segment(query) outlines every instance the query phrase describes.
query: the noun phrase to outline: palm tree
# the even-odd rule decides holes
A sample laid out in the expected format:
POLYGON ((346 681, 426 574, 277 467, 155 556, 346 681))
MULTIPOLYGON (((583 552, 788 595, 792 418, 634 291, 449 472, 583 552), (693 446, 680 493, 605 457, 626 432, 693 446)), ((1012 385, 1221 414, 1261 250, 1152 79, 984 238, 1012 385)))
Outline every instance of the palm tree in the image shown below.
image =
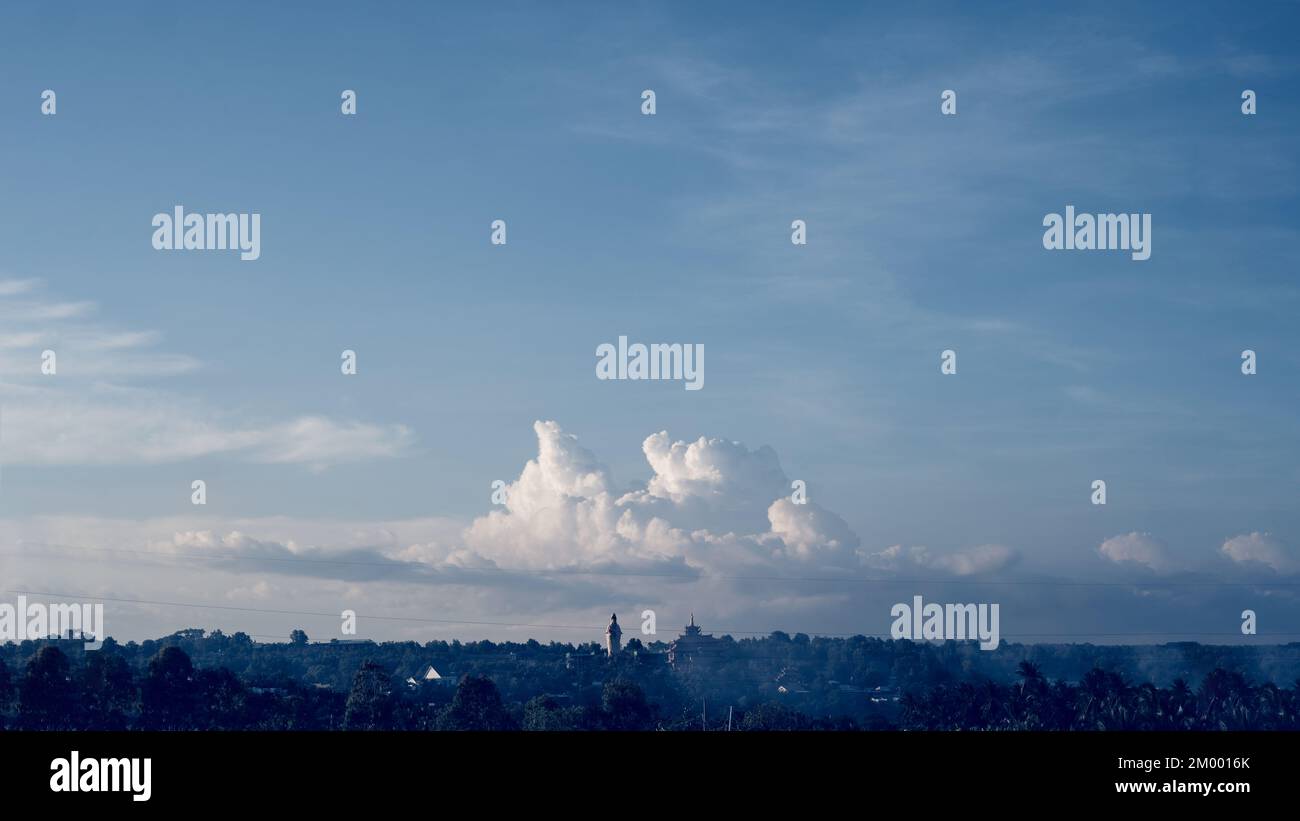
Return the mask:
POLYGON ((1021 691, 1035 697, 1040 697, 1046 682, 1038 665, 1027 660, 1022 660, 1017 667, 1017 676, 1021 679, 1020 686, 1021 691))
POLYGON ((1019 729, 1027 729, 1031 730, 1042 729, 1044 725, 1044 701, 1049 689, 1038 665, 1027 660, 1022 660, 1017 667, 1017 675, 1021 680, 1019 686, 1013 693, 1013 713, 1017 716, 1016 725, 1019 729))
POLYGON ((1278 729, 1286 724, 1285 694, 1271 682, 1267 682, 1256 689, 1256 702, 1257 719, 1261 729, 1278 729))
POLYGON ((1134 693, 1134 719, 1139 729, 1149 730, 1157 727, 1163 718, 1164 708, 1162 703, 1161 690, 1154 684, 1149 681, 1139 686, 1134 693))
POLYGON ((1178 678, 1172 684, 1167 697, 1168 713, 1172 729, 1191 729, 1196 723, 1196 699, 1195 694, 1184 679, 1178 678))

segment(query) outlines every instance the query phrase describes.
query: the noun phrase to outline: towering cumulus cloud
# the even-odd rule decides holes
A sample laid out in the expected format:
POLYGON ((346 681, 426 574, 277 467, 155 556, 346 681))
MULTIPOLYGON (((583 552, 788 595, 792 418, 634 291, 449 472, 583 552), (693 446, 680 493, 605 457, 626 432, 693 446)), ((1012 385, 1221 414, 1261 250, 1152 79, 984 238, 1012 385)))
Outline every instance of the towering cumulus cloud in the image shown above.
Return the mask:
POLYGON ((840 517, 812 503, 796 505, 789 498, 791 484, 770 447, 751 450, 739 442, 702 438, 692 442, 672 441, 664 431, 645 438, 642 448, 653 474, 644 487, 617 491, 607 469, 555 422, 536 422, 538 457, 528 462, 517 480, 507 486, 505 507, 475 520, 463 535, 466 547, 502 565, 542 567, 590 564, 616 564, 683 559, 700 570, 791 562, 855 566, 858 539, 840 517))

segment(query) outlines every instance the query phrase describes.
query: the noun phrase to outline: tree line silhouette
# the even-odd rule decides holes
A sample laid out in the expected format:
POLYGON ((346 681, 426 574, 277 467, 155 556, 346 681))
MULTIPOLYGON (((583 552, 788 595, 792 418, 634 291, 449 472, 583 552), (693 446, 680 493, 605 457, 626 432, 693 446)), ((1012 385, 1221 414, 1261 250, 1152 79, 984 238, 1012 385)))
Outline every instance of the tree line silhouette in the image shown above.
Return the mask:
POLYGON ((902 729, 959 731, 966 730, 1113 730, 1146 731, 1196 730, 1300 730, 1300 680, 1288 690, 1269 682, 1256 686, 1239 673, 1215 668, 1196 689, 1180 678, 1164 689, 1148 682, 1135 685, 1116 672, 1093 668, 1076 684, 1060 680, 1050 682, 1033 662, 1023 661, 1018 668, 1018 682, 1007 686, 994 681, 944 683, 922 694, 908 693, 902 697, 900 723, 902 729))
POLYGON ((1300 682, 1288 690, 1267 682, 1256 686, 1239 672, 1214 669, 1195 689, 1180 678, 1164 689, 1151 683, 1132 684, 1121 673, 1094 668, 1077 683, 1048 679, 1034 662, 1020 662, 1015 683, 1005 684, 989 679, 949 681, 903 694, 890 721, 881 718, 864 724, 847 715, 809 715, 778 699, 744 704, 723 716, 717 708, 710 720, 705 705, 672 689, 667 698, 651 698, 630 661, 608 660, 595 695, 584 700, 567 693, 536 693, 525 699, 506 701, 491 676, 475 673, 464 675, 456 685, 404 681, 373 660, 360 663, 346 692, 328 686, 283 680, 270 687, 250 684, 224 667, 196 668, 185 650, 175 645, 162 646, 138 674, 120 651, 85 652, 78 666, 54 643, 36 649, 18 674, 0 659, 0 727, 17 730, 240 730, 621 731, 727 729, 756 731, 881 729, 956 731, 991 730, 1300 730, 1300 682))

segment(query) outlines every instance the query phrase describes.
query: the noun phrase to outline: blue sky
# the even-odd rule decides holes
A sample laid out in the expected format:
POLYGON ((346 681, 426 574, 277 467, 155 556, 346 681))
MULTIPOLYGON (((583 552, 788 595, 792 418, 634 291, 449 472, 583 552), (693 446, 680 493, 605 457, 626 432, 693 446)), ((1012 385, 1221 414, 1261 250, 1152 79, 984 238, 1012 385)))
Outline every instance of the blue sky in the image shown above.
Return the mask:
MULTIPOLYGON (((1297 70, 1294 5, 1091 7, 1050 13, 1034 4, 785 9, 723 4, 496 4, 488 11, 405 3, 359 13, 354 5, 231 4, 180 12, 163 5, 8 4, 0 18, 0 333, 0 518, 3 576, 26 589, 331 611, 419 613, 518 623, 597 621, 602 610, 655 608, 670 625, 693 609, 723 627, 885 633, 889 604, 920 592, 962 601, 1003 597, 1003 632, 1233 632, 1241 608, 1263 612, 1260 631, 1300 629, 1297 434, 1297 70), (924 577, 931 588, 603 580, 405 584, 269 569, 258 557, 319 558, 339 551, 444 569, 480 562, 532 571, 665 565, 697 573, 924 577), (553 420, 601 464, 609 506, 628 491, 653 496, 619 505, 681 531, 753 538, 736 552, 607 531, 600 500, 565 491, 561 475, 587 457, 568 451, 541 493, 575 506, 554 522, 490 504, 491 481, 517 482, 540 446, 535 420, 553 420), (768 445, 787 479, 805 479, 815 507, 852 534, 820 554, 713 507, 764 513, 777 496, 746 472, 768 445), (1122 253, 1045 252, 1041 219, 1072 204, 1081 211, 1152 213, 1153 256, 1139 263, 1122 253), (262 256, 153 250, 149 219, 175 207, 262 214, 262 256), (705 344, 706 389, 665 382, 600 382, 593 376, 595 346, 618 339, 705 344), (673 441, 725 440, 697 452, 726 490, 652 470, 642 441, 661 430, 673 441), (1127 581, 1100 603, 1036 585, 979 587, 975 581, 1127 581), (153 562, 93 559, 93 550, 173 551, 153 562), (42 550, 50 542, 86 548, 73 563, 42 550), (39 353, 56 349, 60 373, 41 377, 39 353), (339 114, 341 90, 358 91, 358 116, 339 114), (941 350, 958 351, 958 375, 939 375, 941 350), (940 115, 939 93, 957 90, 958 116, 940 115), (790 244, 790 220, 808 221, 808 245, 790 244), (357 350, 359 374, 339 374, 341 350, 357 350), (489 223, 507 220, 508 245, 489 244, 489 223), (40 91, 58 92, 58 114, 40 116, 40 91), (1092 480, 1108 481, 1107 506, 1089 504, 1092 480), (194 478, 208 481, 208 505, 189 504, 194 478), (1244 348, 1258 351, 1259 374, 1239 373, 1244 348), (1256 91, 1260 113, 1242 116, 1240 93, 1256 91), (639 113, 645 88, 657 91, 656 116, 639 113), (1175 596, 1139 585, 1189 583, 1175 596)), ((286 636, 294 619, 122 606, 108 616, 135 638, 196 624, 286 636)), ((376 637, 479 636, 482 628, 374 625, 376 637)))

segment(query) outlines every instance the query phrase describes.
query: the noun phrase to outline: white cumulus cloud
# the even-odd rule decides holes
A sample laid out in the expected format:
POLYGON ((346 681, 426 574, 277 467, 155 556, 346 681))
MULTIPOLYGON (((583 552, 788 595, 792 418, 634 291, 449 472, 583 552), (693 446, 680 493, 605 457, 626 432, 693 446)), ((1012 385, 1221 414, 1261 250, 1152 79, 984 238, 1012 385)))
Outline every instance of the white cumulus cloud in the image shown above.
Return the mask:
POLYGON ((1115 563, 1130 563, 1144 566, 1158 573, 1171 572, 1179 567, 1165 544, 1148 533, 1134 531, 1106 539, 1098 548, 1101 555, 1115 563))
POLYGON ((1300 569, 1300 564, 1283 543, 1268 533, 1253 532, 1233 537, 1225 541, 1220 550, 1235 563, 1257 563, 1265 565, 1280 573, 1293 573, 1300 569))

